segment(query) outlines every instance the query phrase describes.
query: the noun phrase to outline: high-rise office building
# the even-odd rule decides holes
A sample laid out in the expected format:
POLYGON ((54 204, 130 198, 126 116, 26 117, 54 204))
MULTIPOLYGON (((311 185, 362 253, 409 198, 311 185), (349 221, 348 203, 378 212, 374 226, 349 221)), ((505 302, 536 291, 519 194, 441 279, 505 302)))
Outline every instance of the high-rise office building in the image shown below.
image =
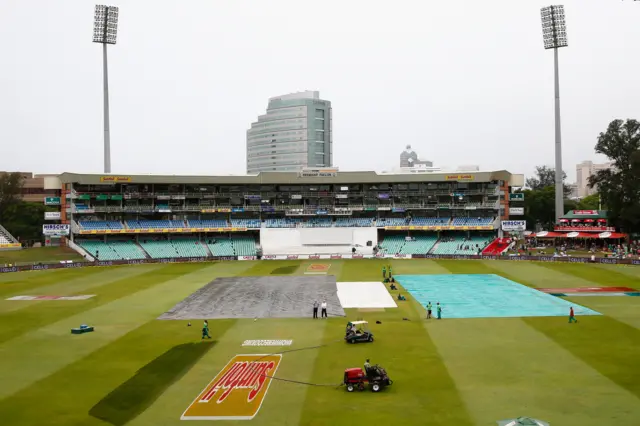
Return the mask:
POLYGON ((257 121, 251 124, 251 128, 247 132, 247 173, 253 173, 273 171, 297 171, 306 167, 333 167, 332 130, 332 111, 330 101, 320 99, 319 91, 306 91, 270 98, 267 109, 266 114, 259 116, 257 121))
POLYGON ((411 148, 411 145, 407 145, 405 150, 400 154, 400 168, 410 168, 415 167, 419 165, 426 167, 433 167, 433 162, 426 160, 420 160, 417 153, 411 148))
POLYGON ((588 184, 589 182, 589 177, 595 174, 600 170, 610 169, 612 167, 612 163, 595 164, 591 161, 584 161, 581 163, 576 165, 576 173, 577 197, 582 198, 591 195, 597 192, 597 188, 589 188, 588 184))

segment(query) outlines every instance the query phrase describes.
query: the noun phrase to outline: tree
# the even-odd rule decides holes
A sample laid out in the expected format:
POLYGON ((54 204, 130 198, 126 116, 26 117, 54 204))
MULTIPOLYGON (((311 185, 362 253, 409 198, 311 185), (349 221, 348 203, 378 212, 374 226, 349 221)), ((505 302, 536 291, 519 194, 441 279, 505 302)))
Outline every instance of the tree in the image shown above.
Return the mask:
POLYGON ((4 221, 3 226, 14 236, 22 241, 33 240, 42 240, 42 226, 45 222, 44 218, 45 212, 49 210, 43 203, 28 202, 21 201, 10 205, 4 213, 4 221))
MULTIPOLYGON (((546 166, 536 166, 536 172, 534 176, 526 179, 526 186, 532 190, 541 190, 548 187, 555 187, 555 168, 550 167, 546 166)), ((564 196, 567 197, 571 191, 564 183, 567 177, 566 173, 563 171, 563 188, 564 196)))
POLYGON ((23 175, 18 172, 7 173, 0 173, 0 224, 4 223, 6 213, 11 206, 19 203, 24 181, 23 175))
POLYGON ((577 209, 582 210, 599 210, 601 202, 600 199, 600 195, 597 193, 585 197, 580 200, 577 204, 577 209))
MULTIPOLYGON (((555 223, 555 186, 547 186, 539 190, 527 190, 523 191, 525 195, 524 201, 525 209, 525 214, 524 218, 527 222, 528 227, 534 229, 538 224, 543 229, 552 229, 555 223)), ((564 207, 565 211, 576 209, 576 203, 572 200, 564 200, 564 207)))
POLYGON ((604 154, 612 161, 613 165, 612 169, 601 170, 589 178, 589 186, 593 188, 597 186, 602 202, 607 206, 610 222, 626 232, 636 232, 640 230, 640 122, 633 119, 627 119, 626 122, 622 120, 611 121, 605 133, 600 133, 595 148, 596 153, 604 154))

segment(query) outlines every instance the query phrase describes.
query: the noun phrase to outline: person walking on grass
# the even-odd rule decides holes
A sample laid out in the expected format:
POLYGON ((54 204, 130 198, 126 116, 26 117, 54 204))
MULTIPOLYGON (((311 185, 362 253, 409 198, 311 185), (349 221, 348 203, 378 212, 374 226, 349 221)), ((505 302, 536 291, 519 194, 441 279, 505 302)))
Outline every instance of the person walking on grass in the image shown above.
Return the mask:
POLYGON ((323 318, 327 318, 327 305, 326 301, 323 300, 322 304, 321 305, 321 317, 323 318))
POLYGON ((577 324, 577 319, 575 318, 574 311, 573 307, 570 307, 569 319, 569 323, 576 322, 577 324))
POLYGON ((383 280, 385 280, 387 276, 386 275, 386 266, 383 266, 382 268, 382 272, 383 280))
POLYGON ((206 320, 204 320, 204 322, 202 330, 202 341, 206 337, 210 339, 211 339, 211 336, 209 334, 209 330, 208 321, 206 320))
POLYGON ((437 308, 436 306, 437 314, 437 319, 439 320, 441 319, 442 307, 438 301, 437 304, 437 308))
POLYGON ((427 319, 431 319, 432 317, 432 305, 430 301, 429 301, 426 308, 427 308, 427 319))
POLYGON ((313 306, 313 318, 316 319, 318 318, 318 313, 319 303, 316 301, 314 301, 313 306))

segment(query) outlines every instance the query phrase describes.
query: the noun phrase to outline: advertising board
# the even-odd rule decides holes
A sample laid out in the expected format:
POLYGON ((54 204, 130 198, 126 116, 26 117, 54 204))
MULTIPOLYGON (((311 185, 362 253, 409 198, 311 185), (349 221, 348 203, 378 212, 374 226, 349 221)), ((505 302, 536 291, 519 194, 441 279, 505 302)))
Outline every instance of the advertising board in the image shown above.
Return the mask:
POLYGON ((70 224, 43 224, 43 235, 48 236, 68 236, 70 231, 70 224))
POLYGON ((503 231, 512 232, 525 231, 526 229, 526 221, 524 220, 510 220, 506 221, 501 221, 501 226, 503 231))
POLYGON ((44 215, 45 220, 60 220, 61 218, 61 213, 59 212, 45 212, 44 215))

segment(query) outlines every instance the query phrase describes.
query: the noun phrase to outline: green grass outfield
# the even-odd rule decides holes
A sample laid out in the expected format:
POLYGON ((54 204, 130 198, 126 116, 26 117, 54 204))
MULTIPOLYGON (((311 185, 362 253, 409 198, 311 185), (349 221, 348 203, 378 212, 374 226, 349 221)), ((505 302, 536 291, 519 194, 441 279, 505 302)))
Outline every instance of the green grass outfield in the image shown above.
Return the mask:
MULTIPOLYGON (((349 318, 363 317, 371 322, 377 340, 372 344, 350 345, 334 342, 343 337, 345 319, 276 319, 211 321, 212 342, 200 343, 200 320, 188 328, 185 321, 161 321, 154 319, 187 296, 216 277, 270 275, 275 270, 302 274, 310 263, 331 263, 330 271, 340 281, 378 281, 384 260, 261 261, 187 264, 160 264, 0 274, 0 423, 6 425, 117 425, 181 425, 180 415, 229 360, 238 353, 268 353, 279 349, 240 347, 245 339, 294 339, 292 349, 327 344, 319 348, 284 354, 277 377, 323 384, 340 383, 345 367, 361 367, 366 357, 386 367, 395 384, 380 393, 347 393, 344 388, 309 386, 273 381, 258 416, 250 421, 222 421, 218 424, 285 425, 495 425, 497 420, 526 415, 550 422, 552 426, 640 425, 640 297, 583 297, 572 299, 605 315, 579 318, 579 324, 568 325, 566 317, 426 320, 424 310, 410 298, 397 309, 378 312, 347 311, 349 318), (96 294, 94 298, 82 301, 9 301, 5 298, 18 295, 67 295, 96 294), (70 334, 70 329, 84 323, 96 326, 96 332, 78 336, 70 334)), ((640 286, 640 267, 624 266, 495 261, 391 260, 395 274, 493 273, 533 287, 640 286)))

